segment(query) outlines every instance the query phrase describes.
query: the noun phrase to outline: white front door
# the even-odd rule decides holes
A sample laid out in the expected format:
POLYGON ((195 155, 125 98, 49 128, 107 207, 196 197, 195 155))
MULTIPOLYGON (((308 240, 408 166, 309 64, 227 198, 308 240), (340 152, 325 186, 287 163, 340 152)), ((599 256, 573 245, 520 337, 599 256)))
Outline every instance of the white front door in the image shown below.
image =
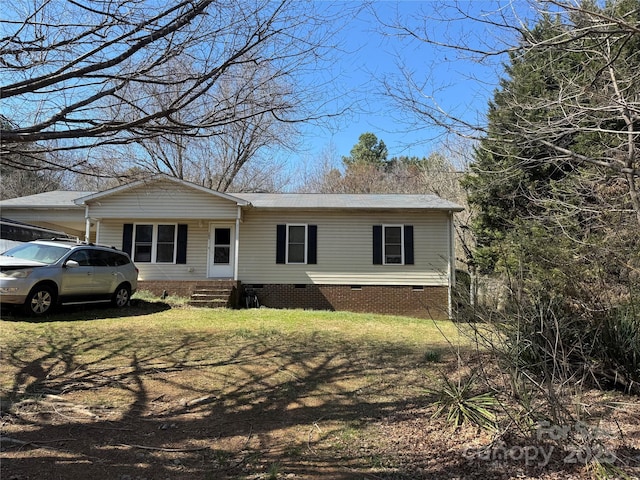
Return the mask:
POLYGON ((235 238, 233 225, 211 224, 209 234, 209 260, 208 277, 213 278, 233 278, 234 272, 234 248, 235 238))

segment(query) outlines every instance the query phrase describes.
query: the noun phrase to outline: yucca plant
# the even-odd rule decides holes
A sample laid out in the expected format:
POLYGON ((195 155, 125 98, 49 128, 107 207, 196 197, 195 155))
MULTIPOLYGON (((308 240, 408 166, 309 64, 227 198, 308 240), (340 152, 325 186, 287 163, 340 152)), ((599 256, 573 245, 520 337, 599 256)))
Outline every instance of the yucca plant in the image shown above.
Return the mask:
POLYGON ((609 462, 602 461, 594 457, 586 466, 587 470, 595 480, 609 480, 613 479, 628 480, 632 480, 631 476, 624 472, 622 468, 609 462))
POLYGON ((499 405, 498 399, 490 392, 475 393, 477 377, 474 373, 465 378, 455 382, 443 376, 443 384, 441 388, 429 391, 437 396, 435 403, 437 408, 432 418, 446 414, 446 421, 453 426, 457 426, 468 423, 491 430, 496 428, 496 416, 492 410, 499 405))

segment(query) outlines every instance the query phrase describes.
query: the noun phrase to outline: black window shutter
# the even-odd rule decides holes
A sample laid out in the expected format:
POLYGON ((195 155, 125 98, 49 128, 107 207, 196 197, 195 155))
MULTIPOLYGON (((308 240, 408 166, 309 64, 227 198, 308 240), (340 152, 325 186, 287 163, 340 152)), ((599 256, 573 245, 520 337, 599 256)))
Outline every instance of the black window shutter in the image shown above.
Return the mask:
POLYGON ((382 242, 383 240, 382 225, 373 225, 373 264, 383 264, 383 253, 382 242))
POLYGON ((276 253, 276 264, 285 264, 286 249, 286 225, 282 224, 277 224, 276 253))
POLYGON ((177 245, 176 264, 187 264, 187 240, 188 224, 179 224, 177 234, 177 245))
POLYGON ((308 239, 307 264, 317 264, 317 225, 308 225, 308 239))
POLYGON ((404 225, 404 242, 405 264, 410 265, 414 265, 414 248, 413 225, 404 225))
POLYGON ((122 252, 123 251, 132 256, 132 252, 133 230, 133 224, 124 224, 123 227, 122 252))

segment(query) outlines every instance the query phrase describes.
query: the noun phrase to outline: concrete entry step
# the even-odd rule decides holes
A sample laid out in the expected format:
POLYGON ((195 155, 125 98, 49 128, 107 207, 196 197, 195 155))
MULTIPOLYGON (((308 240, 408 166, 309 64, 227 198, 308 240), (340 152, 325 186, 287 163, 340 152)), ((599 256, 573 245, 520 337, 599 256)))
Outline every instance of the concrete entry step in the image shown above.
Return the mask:
POLYGON ((220 280, 222 281, 212 281, 199 283, 195 285, 190 296, 190 300, 188 304, 193 306, 210 308, 225 307, 234 307, 237 303, 237 293, 240 282, 220 280))

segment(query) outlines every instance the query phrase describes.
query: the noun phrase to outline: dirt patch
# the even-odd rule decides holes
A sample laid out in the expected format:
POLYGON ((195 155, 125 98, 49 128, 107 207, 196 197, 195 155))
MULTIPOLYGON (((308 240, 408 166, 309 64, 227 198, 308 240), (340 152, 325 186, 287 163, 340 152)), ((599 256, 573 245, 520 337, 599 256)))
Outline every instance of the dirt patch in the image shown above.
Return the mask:
MULTIPOLYGON (((467 426, 453 429, 440 419, 431 419, 433 411, 426 396, 424 405, 368 396, 364 390, 340 394, 333 392, 331 402, 320 394, 299 396, 282 390, 282 384, 273 387, 272 394, 283 401, 238 405, 218 395, 185 396, 181 388, 164 388, 180 377, 179 372, 158 374, 147 386, 145 404, 101 405, 81 403, 78 392, 46 394, 22 400, 2 410, 2 479, 10 480, 89 478, 93 480, 192 479, 255 479, 288 478, 322 479, 379 478, 389 479, 488 478, 584 479, 592 478, 580 462, 570 463, 571 457, 579 461, 578 454, 557 449, 546 461, 533 448, 543 448, 514 440, 511 444, 495 442, 495 437, 486 431, 467 426)), ((623 408, 613 409, 600 423, 600 431, 612 433, 602 453, 615 453, 631 477, 640 475, 640 405, 627 397, 609 398, 605 403, 625 402, 623 408)), ((90 395, 100 399, 99 388, 90 395)))

